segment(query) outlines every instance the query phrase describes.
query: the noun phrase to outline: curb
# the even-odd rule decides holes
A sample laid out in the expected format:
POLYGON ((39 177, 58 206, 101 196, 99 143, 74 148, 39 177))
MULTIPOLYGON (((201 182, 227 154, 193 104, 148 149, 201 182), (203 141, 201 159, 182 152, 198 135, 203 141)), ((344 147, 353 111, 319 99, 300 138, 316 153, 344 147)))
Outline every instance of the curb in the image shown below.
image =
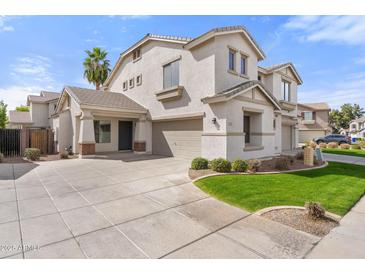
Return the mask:
MULTIPOLYGON (((296 209, 305 210, 305 207, 299 206, 272 206, 274 207, 269 207, 261 209, 253 213, 254 215, 258 215, 260 216, 266 213, 277 210, 284 209, 296 209)), ((341 222, 339 221, 343 218, 342 217, 336 214, 329 212, 326 211, 325 213, 325 217, 337 222, 341 222)))

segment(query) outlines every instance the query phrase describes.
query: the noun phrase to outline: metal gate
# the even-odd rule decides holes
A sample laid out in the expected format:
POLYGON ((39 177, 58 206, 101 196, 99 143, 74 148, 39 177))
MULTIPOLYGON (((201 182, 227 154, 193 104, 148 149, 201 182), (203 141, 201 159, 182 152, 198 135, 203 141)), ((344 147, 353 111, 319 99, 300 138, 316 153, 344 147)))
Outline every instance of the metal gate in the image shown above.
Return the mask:
POLYGON ((0 152, 4 154, 4 156, 10 157, 15 156, 20 156, 21 154, 21 130, 19 129, 0 129, 0 152))

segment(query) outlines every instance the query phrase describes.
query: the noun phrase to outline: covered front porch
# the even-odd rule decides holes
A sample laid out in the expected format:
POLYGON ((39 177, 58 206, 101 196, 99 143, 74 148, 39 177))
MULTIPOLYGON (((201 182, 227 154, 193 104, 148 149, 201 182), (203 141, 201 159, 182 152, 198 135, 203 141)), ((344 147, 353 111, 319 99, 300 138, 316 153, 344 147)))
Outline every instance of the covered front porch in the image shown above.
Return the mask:
POLYGON ((151 140, 152 131, 151 122, 148 121, 145 113, 140 113, 117 111, 105 111, 89 109, 83 109, 80 118, 78 140, 78 147, 77 151, 81 157, 94 155, 97 153, 123 151, 125 152, 130 151, 142 153, 151 153, 152 149, 151 140))

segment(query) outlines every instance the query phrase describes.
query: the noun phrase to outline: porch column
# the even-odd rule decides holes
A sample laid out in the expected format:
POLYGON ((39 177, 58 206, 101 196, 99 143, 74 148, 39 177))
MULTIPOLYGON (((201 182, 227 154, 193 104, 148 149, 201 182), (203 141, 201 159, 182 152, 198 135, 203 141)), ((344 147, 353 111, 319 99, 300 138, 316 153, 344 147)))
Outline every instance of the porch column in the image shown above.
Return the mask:
POLYGON ((95 153, 95 143, 94 126, 93 115, 88 111, 83 111, 81 116, 80 119, 80 124, 79 141, 78 139, 79 147, 79 153, 81 158, 85 155, 94 155, 95 153))
POLYGON ((146 116, 143 116, 139 118, 139 119, 136 123, 135 135, 134 142, 134 151, 137 152, 146 152, 147 150, 147 131, 148 123, 146 120, 146 116))

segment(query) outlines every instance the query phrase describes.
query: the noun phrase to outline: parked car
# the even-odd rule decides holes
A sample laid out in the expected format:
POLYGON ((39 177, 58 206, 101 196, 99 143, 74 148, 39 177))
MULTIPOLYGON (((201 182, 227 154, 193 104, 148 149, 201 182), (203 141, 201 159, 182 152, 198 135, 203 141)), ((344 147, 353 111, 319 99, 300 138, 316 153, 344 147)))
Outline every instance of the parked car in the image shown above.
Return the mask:
POLYGON ((332 134, 322 137, 315 138, 314 141, 318 144, 323 143, 336 142, 339 144, 351 144, 351 138, 352 137, 339 134, 332 134))

